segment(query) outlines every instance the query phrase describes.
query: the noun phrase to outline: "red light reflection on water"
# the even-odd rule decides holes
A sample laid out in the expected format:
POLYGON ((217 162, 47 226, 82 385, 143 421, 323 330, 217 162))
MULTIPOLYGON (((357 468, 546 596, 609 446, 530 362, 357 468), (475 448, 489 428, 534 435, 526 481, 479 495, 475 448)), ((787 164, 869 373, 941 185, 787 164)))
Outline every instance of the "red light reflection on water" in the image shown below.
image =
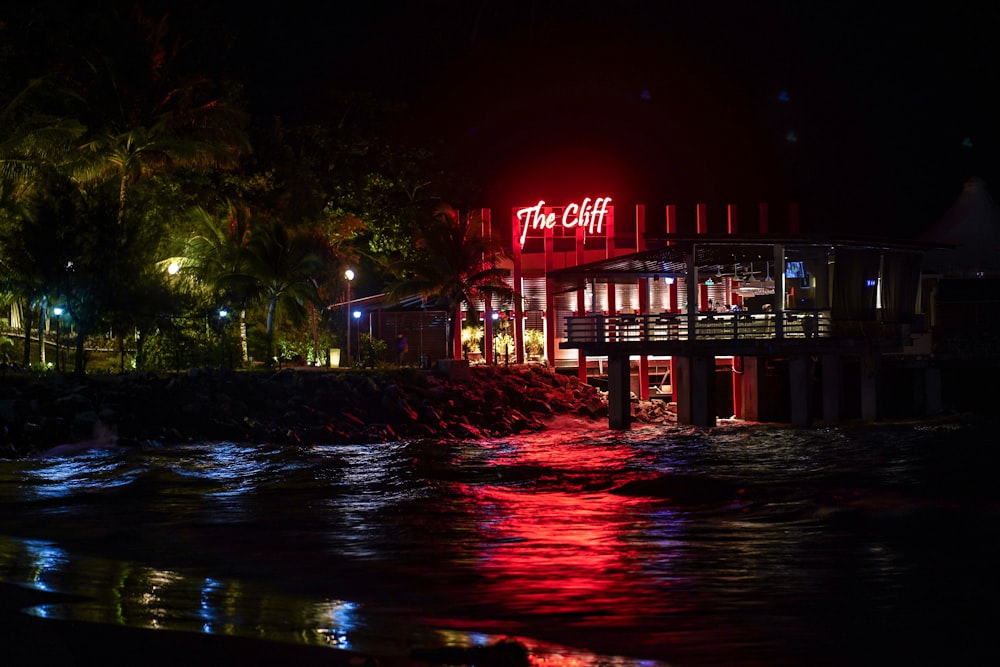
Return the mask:
POLYGON ((520 492, 493 488, 478 490, 488 524, 483 526, 486 538, 481 555, 480 571, 489 581, 490 594, 496 601, 523 613, 572 615, 580 620, 597 615, 605 625, 612 617, 625 624, 641 609, 629 609, 635 574, 631 550, 625 535, 632 526, 628 505, 635 501, 603 494, 587 494, 556 492, 520 492))
POLYGON ((552 616, 565 626, 632 627, 648 616, 651 604, 661 612, 670 610, 671 602, 664 596, 664 579, 643 573, 648 560, 641 550, 648 546, 646 500, 619 496, 608 492, 609 488, 630 478, 625 465, 636 456, 629 447, 609 442, 597 447, 565 439, 547 438, 521 442, 497 452, 493 464, 552 468, 552 476, 529 488, 513 486, 481 486, 465 488, 471 502, 477 503, 481 535, 479 570, 486 580, 484 592, 490 603, 528 617, 552 616))

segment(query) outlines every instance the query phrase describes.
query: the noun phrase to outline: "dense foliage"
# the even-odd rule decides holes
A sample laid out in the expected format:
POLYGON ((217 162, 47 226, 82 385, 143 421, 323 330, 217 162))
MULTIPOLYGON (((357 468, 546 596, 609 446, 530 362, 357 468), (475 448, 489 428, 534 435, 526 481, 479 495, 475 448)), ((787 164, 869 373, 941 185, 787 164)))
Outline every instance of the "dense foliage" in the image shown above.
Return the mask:
POLYGON ((226 35, 179 31, 167 15, 89 11, 43 6, 0 9, 0 301, 5 335, 24 341, 20 364, 48 368, 43 341, 57 331, 75 350, 75 370, 82 373, 92 350, 112 351, 121 370, 183 367, 203 363, 246 365, 257 359, 269 364, 286 355, 316 360, 346 332, 324 306, 344 300, 344 267, 362 268, 354 290, 421 293, 454 308, 465 300, 503 291, 502 275, 483 262, 485 245, 470 238, 467 218, 443 214, 445 197, 459 202, 466 194, 435 163, 434 151, 393 138, 387 129, 403 110, 365 93, 326 91, 326 117, 290 126, 279 117, 256 118, 246 110, 245 83, 224 70, 226 35))

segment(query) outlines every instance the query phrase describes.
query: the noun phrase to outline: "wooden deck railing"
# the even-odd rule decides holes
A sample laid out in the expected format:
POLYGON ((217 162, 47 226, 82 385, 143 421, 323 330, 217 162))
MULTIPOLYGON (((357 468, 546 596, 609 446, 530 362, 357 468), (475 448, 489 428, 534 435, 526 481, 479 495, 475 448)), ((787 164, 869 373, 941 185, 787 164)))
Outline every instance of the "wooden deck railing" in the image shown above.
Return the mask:
POLYGON ((694 335, 690 335, 687 315, 675 313, 571 316, 566 317, 566 342, 570 344, 587 343, 635 343, 669 341, 708 340, 716 341, 735 340, 802 339, 831 337, 832 324, 829 311, 821 310, 804 311, 799 310, 780 313, 700 313, 696 316, 694 335))

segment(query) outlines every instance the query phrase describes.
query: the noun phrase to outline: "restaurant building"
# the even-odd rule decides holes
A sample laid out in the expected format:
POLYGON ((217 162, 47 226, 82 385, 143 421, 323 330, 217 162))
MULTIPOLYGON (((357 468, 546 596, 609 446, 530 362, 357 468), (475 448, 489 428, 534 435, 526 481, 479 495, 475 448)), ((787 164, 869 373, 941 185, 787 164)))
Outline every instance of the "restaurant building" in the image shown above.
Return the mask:
MULTIPOLYGON (((510 223, 511 284, 523 297, 514 304, 476 303, 474 310, 485 314, 484 361, 512 363, 538 361, 610 390, 612 427, 627 426, 631 398, 675 400, 680 422, 714 424, 717 416, 810 424, 817 417, 834 422, 850 417, 875 418, 879 403, 878 369, 894 354, 916 358, 922 354, 920 272, 924 246, 857 239, 809 239, 799 233, 798 206, 791 204, 774 216, 768 204, 758 204, 746 214, 732 204, 720 212, 700 203, 687 212, 670 205, 649 225, 645 205, 617 209, 612 198, 597 196, 557 204, 541 201, 512 209, 510 223), (545 342, 539 354, 526 353, 526 341, 539 337, 545 342), (503 339, 504 350, 493 349, 503 339)), ((914 367, 914 401, 932 412, 940 402, 934 376, 914 367)), ((484 231, 492 234, 489 212, 483 211, 484 231)))
MULTIPOLYGON (((625 276, 609 267, 602 270, 615 279, 598 288, 600 275, 595 275, 579 289, 568 291, 549 277, 552 273, 629 255, 668 244, 668 237, 678 234, 678 211, 675 205, 666 206, 658 225, 647 226, 647 211, 645 205, 637 205, 617 217, 614 202, 608 197, 594 197, 553 207, 542 200, 530 206, 513 209, 511 215, 512 287, 524 296, 523 311, 517 334, 523 337, 524 330, 539 329, 545 332, 545 361, 554 367, 585 367, 585 361, 577 352, 559 348, 560 322, 567 316, 586 314, 618 315, 633 313, 686 312, 688 304, 687 276, 681 271, 660 271, 648 276, 637 275, 625 276)), ((697 310, 719 309, 753 303, 753 298, 774 292, 770 252, 750 257, 737 266, 735 259, 729 266, 717 265, 717 276, 704 275, 697 292, 697 310)), ((703 203, 694 207, 695 233, 709 236, 709 207, 703 203)), ((762 203, 755 213, 757 217, 754 233, 766 237, 770 232, 769 207, 762 203)), ((725 212, 726 234, 735 239, 740 233, 736 205, 729 205, 725 212)), ((798 210, 793 204, 782 218, 786 232, 798 234, 798 210)), ((524 349, 519 337, 518 350, 524 349)), ((517 361, 525 361, 519 353, 517 361)))

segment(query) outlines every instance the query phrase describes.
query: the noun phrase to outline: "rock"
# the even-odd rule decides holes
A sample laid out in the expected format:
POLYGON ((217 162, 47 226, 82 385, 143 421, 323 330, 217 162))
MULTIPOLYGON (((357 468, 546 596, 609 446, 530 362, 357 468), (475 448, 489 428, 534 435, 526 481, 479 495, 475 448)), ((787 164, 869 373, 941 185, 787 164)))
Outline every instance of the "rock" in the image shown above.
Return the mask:
POLYGON ((224 440, 297 444, 449 437, 478 439, 544 429, 543 418, 563 414, 577 414, 597 419, 607 416, 606 401, 597 389, 541 366, 483 367, 469 368, 469 376, 455 382, 441 374, 413 369, 357 371, 298 370, 234 372, 203 369, 159 375, 151 373, 73 377, 9 373, 0 393, 0 456, 26 456, 58 445, 85 441, 98 424, 106 427, 126 442, 155 442, 166 446, 175 442, 224 440))
POLYGON ((530 667, 529 650, 520 642, 510 639, 506 639, 487 646, 459 647, 445 647, 433 649, 413 649, 410 655, 411 659, 437 665, 476 665, 480 667, 530 667))

